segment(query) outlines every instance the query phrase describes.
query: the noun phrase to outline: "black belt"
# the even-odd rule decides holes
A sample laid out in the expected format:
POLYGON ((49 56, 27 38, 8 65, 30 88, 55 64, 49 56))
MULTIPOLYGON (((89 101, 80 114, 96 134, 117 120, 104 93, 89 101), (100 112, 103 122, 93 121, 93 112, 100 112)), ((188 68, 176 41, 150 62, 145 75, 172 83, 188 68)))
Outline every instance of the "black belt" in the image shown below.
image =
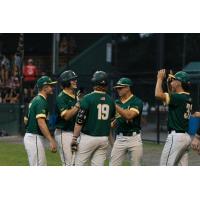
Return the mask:
POLYGON ((117 133, 117 135, 126 136, 131 136, 142 133, 139 131, 134 131, 132 132, 124 132, 126 133, 122 132, 117 133))

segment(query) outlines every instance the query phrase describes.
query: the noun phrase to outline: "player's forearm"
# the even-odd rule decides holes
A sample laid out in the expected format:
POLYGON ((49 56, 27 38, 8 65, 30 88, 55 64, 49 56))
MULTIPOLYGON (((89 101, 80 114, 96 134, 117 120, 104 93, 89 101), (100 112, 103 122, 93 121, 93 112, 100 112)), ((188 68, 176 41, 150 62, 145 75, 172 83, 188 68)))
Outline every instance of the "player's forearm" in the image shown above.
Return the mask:
POLYGON ((50 133, 46 123, 44 119, 40 118, 42 119, 38 119, 38 124, 41 131, 43 135, 47 138, 49 142, 52 141, 53 138, 52 137, 50 133))
POLYGON ((163 80, 161 79, 157 79, 157 81, 155 91, 155 97, 160 100, 164 101, 165 99, 165 95, 162 88, 162 84, 163 80))
POLYGON ((80 125, 76 123, 74 129, 73 137, 74 135, 77 139, 80 135, 81 129, 82 129, 82 125, 80 125))
POLYGON ((116 110, 121 116, 127 120, 130 120, 137 116, 138 115, 131 110, 126 109, 126 110, 121 108, 120 106, 116 105, 116 110))
POLYGON ((111 120, 111 127, 112 129, 116 128, 116 125, 117 123, 115 118, 112 122, 111 120))
POLYGON ((114 142, 114 138, 113 137, 112 132, 111 130, 108 138, 111 146, 113 146, 114 142))
POLYGON ((66 121, 70 119, 76 115, 79 109, 79 107, 76 107, 76 106, 66 111, 63 117, 66 121))

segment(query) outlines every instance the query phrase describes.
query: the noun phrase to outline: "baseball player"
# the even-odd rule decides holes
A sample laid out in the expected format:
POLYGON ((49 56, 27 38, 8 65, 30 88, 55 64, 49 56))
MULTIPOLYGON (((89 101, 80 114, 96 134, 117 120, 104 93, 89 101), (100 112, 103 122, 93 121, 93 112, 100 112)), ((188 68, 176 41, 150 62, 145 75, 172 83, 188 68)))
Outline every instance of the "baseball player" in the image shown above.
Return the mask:
POLYGON ((162 88, 162 84, 165 77, 165 69, 161 69, 163 70, 158 71, 157 77, 157 81, 155 90, 155 94, 156 98, 167 104, 169 106, 168 121, 168 130, 169 134, 163 149, 160 161, 160 165, 171 166, 178 165, 183 166, 188 165, 188 151, 191 141, 190 137, 187 132, 188 130, 189 118, 191 114, 192 106, 192 100, 190 94, 187 92, 189 88, 190 80, 189 75, 181 70, 174 75, 169 74, 170 81, 169 83, 171 90, 169 93, 164 93, 162 88))
POLYGON ((94 91, 84 96, 80 103, 80 109, 77 115, 76 123, 75 125, 73 137, 71 145, 72 146, 72 150, 76 150, 78 145, 78 149, 75 160, 75 165, 83 166, 84 165, 89 165, 90 160, 92 166, 103 166, 106 156, 108 145, 108 140, 110 133, 111 120, 115 115, 115 106, 114 102, 108 94, 106 94, 108 82, 107 74, 102 71, 96 71, 93 76, 92 81, 94 87, 94 91), (77 139, 80 134, 81 130, 81 137, 79 145, 77 143, 77 139))
POLYGON ((137 96, 133 95, 131 87, 133 86, 132 81, 128 78, 121 78, 114 87, 117 91, 120 98, 116 100, 116 110, 117 114, 116 119, 112 123, 112 127, 115 128, 116 138, 111 154, 110 165, 121 166, 126 154, 126 153, 130 152, 131 158, 131 165, 141 165, 141 163, 143 152, 143 146, 141 136, 141 129, 140 125, 141 117, 143 107, 143 103, 137 96))
POLYGON ((60 155, 62 163, 62 165, 66 166, 67 165, 71 165, 72 152, 71 151, 71 143, 75 122, 75 118, 79 108, 79 103, 77 103, 77 96, 75 95, 75 91, 77 88, 77 76, 74 71, 69 70, 64 72, 60 75, 60 82, 63 89, 57 97, 56 102, 56 110, 57 118, 55 134, 55 138, 57 142, 58 148, 60 155))
POLYGON ((46 76, 42 76, 41 78, 37 80, 37 87, 39 91, 38 95, 37 96, 33 98, 29 105, 27 118, 26 123, 26 132, 24 138, 24 142, 25 148, 27 152, 30 166, 40 166, 47 165, 45 153, 44 141, 45 137, 49 142, 50 144, 50 148, 52 152, 56 152, 56 142, 52 136, 51 135, 47 125, 48 115, 49 112, 48 109, 47 97, 52 94, 53 94, 53 86, 57 82, 53 82, 50 77, 46 76))

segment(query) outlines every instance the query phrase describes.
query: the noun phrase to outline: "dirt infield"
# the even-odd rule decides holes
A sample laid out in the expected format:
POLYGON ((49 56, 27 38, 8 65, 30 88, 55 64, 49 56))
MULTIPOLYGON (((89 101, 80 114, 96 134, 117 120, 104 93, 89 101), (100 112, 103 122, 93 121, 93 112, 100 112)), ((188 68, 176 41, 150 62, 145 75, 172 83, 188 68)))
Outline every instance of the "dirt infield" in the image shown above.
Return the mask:
MULTIPOLYGON (((164 144, 158 144, 151 142, 146 142, 145 140, 144 145, 144 150, 143 165, 146 166, 157 166, 159 165, 159 161, 162 150, 164 144)), ((23 144, 23 137, 19 136, 9 136, 5 137, 0 137, 0 142, 12 143, 15 144, 23 144)), ((191 150, 190 149, 189 156, 189 165, 192 166, 200 166, 200 156, 195 152, 191 150)))
POLYGON ((18 135, 14 136, 10 136, 0 137, 0 142, 5 142, 17 144, 22 144, 23 142, 23 137, 18 135))

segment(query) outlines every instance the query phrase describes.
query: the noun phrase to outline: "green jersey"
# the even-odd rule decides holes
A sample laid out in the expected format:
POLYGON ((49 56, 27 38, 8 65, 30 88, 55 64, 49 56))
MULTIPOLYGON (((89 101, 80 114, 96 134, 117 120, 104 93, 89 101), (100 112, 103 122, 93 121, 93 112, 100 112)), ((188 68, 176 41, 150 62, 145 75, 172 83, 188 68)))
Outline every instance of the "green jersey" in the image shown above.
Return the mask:
POLYGON ((169 105, 168 124, 168 131, 175 130, 178 132, 186 132, 188 131, 189 119, 191 113, 192 107, 192 98, 191 98, 189 93, 184 92, 180 93, 172 93, 170 94, 166 93, 167 104, 169 105))
POLYGON ((30 102, 28 110, 28 115, 27 117, 28 119, 26 127, 26 132, 29 133, 43 135, 39 127, 37 120, 39 118, 45 118, 46 123, 47 121, 48 116, 49 112, 48 105, 46 98, 40 94, 33 98, 34 99, 30 102))
POLYGON ((141 129, 140 123, 141 119, 141 116, 143 108, 143 104, 142 100, 141 100, 137 97, 133 95, 131 95, 126 101, 122 102, 120 99, 116 100, 116 104, 122 108, 125 109, 127 109, 135 111, 138 115, 134 118, 131 120, 127 120, 122 117, 117 113, 116 116, 116 131, 115 129, 116 134, 123 133, 123 134, 128 136, 130 133, 135 132, 139 133, 141 129))
POLYGON ((61 129, 65 131, 73 131, 74 129, 75 122, 76 116, 75 116, 70 119, 66 121, 63 117, 67 110, 68 110, 74 107, 77 101, 75 96, 67 93, 67 92, 63 90, 57 97, 56 102, 56 113, 57 115, 56 128, 61 129))
POLYGON ((81 110, 82 109, 86 111, 86 119, 82 129, 82 132, 89 135, 94 136, 109 136, 110 132, 111 124, 111 119, 114 118, 115 114, 115 106, 114 102, 109 95, 104 92, 96 91, 84 96, 80 103, 81 110))

